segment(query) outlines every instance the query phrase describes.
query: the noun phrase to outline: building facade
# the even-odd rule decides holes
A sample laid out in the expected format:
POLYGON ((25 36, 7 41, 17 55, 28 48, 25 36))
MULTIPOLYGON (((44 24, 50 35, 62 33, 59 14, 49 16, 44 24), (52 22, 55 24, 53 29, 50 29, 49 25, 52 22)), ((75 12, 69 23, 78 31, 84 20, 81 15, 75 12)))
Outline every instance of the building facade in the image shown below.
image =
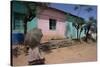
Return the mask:
MULTIPOLYGON (((61 10, 59 10, 55 8, 50 7, 42 8, 44 7, 40 7, 36 10, 36 12, 37 10, 36 15, 32 20, 27 22, 27 32, 33 29, 34 28, 39 28, 41 29, 43 34, 42 41, 47 41, 53 39, 60 39, 67 38, 67 37, 71 39, 76 38, 77 38, 77 34, 76 30, 72 24, 74 22, 76 22, 72 19, 76 18, 80 18, 78 17, 77 17, 69 13, 65 12, 61 10), (68 15, 70 14, 70 18, 68 15), (74 18, 71 18, 72 17, 74 18)), ((24 40, 24 26, 23 24, 25 15, 28 13, 28 8, 27 10, 26 5, 21 2, 17 1, 13 1, 11 5, 12 6, 11 9, 12 9, 11 12, 11 19, 12 29, 11 27, 12 33, 11 31, 12 35, 12 42, 15 44, 21 42, 19 41, 23 42, 24 40)), ((84 36, 84 30, 81 35, 81 37, 84 36)))
POLYGON ((59 10, 49 7, 50 8, 46 8, 44 9, 40 8, 38 12, 40 13, 37 13, 37 17, 38 19, 37 23, 37 27, 41 29, 43 33, 43 38, 41 39, 46 40, 55 39, 64 38, 65 38, 65 30, 66 30, 65 26, 66 18, 66 14, 63 12, 59 10), (44 11, 41 11, 42 10, 44 11))

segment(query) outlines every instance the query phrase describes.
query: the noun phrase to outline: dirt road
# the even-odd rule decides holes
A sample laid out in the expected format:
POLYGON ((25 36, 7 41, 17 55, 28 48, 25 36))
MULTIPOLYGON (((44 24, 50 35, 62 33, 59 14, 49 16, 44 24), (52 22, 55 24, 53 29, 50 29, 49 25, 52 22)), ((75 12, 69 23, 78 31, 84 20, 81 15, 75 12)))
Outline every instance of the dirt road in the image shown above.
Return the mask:
MULTIPOLYGON (((80 44, 73 46, 61 48, 55 49, 52 50, 51 53, 43 53, 44 56, 46 60, 46 62, 45 60, 46 64, 51 64, 66 63, 72 63, 81 62, 96 61, 97 59, 97 48, 96 43, 91 43, 93 44, 80 44)), ((16 65, 27 65, 28 64, 27 61, 27 56, 26 56, 23 54, 21 55, 17 58, 13 58, 13 64, 16 65)))

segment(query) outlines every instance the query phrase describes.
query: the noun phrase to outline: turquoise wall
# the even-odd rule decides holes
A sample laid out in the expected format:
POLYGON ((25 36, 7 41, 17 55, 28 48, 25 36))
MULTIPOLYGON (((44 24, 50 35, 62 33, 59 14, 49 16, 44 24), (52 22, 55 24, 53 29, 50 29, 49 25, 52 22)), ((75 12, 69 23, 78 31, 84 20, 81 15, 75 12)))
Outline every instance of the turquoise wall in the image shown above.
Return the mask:
POLYGON ((11 24, 12 28, 11 28, 13 31, 14 27, 14 14, 12 12, 11 20, 11 24))
MULTIPOLYGON (((77 31, 75 27, 74 28, 73 23, 75 23, 75 20, 77 17, 69 15, 65 15, 67 16, 66 21, 66 32, 65 30, 66 34, 65 32, 67 38, 68 37, 70 39, 76 39, 77 37, 77 31)), ((84 29, 81 33, 80 37, 81 37, 85 36, 84 31, 85 33, 84 29)), ((80 33, 80 30, 79 31, 80 33)))
MULTIPOLYGON (((18 33, 16 32, 20 33, 24 33, 24 31, 23 20, 16 20, 15 23, 19 23, 17 24, 21 26, 17 26, 15 27, 17 28, 12 31, 14 32, 18 33)), ((37 18, 36 17, 34 18, 29 22, 27 24, 27 31, 33 30, 32 29, 37 27, 37 18)))
MULTIPOLYGON (((27 13, 27 9, 24 3, 22 2, 16 1, 12 1, 12 18, 11 16, 12 20, 12 24, 11 22, 12 26, 12 32, 15 33, 24 33, 24 28, 23 24, 25 15, 27 13), (15 23, 16 25, 17 26, 14 25, 15 23)), ((30 21, 27 23, 27 31, 31 30, 32 29, 37 27, 37 18, 36 17, 34 18, 30 21)))
POLYGON ((13 12, 24 13, 24 14, 27 13, 27 9, 25 5, 24 6, 23 2, 16 1, 12 1, 12 10, 13 12))
POLYGON ((37 17, 36 17, 33 19, 29 22, 28 22, 27 26, 28 30, 27 31, 33 30, 32 29, 37 27, 38 23, 37 25, 37 17))
POLYGON ((11 2, 12 6, 11 7, 12 11, 12 15, 11 13, 12 17, 11 16, 12 20, 12 24, 11 22, 12 26, 12 33, 23 33, 24 32, 23 21, 24 17, 27 12, 27 8, 26 7, 22 2, 16 1, 13 1, 11 2))
POLYGON ((77 31, 74 27, 73 25, 72 27, 72 22, 68 22, 67 20, 66 24, 67 28, 66 26, 67 30, 67 36, 70 40, 71 39, 77 38, 77 31))
MULTIPOLYGON (((67 20, 66 25, 66 32, 67 36, 65 37, 68 37, 70 39, 76 39, 77 37, 77 32, 76 28, 71 24, 74 22, 68 22, 67 20)), ((81 33, 80 37, 81 37, 85 36, 84 31, 85 33, 84 29, 81 33)), ((80 33, 80 30, 79 31, 80 33)))
POLYGON ((24 31, 23 20, 16 20, 15 23, 19 23, 17 24, 21 26, 16 26, 18 25, 14 26, 17 28, 12 31, 14 32, 18 33, 16 32, 20 33, 24 33, 24 31))

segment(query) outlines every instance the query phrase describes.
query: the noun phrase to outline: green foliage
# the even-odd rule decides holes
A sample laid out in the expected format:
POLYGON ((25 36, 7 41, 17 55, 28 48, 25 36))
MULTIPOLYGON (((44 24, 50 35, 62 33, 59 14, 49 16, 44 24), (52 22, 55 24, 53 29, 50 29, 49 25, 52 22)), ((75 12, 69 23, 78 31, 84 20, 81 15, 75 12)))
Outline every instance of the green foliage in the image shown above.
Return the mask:
MULTIPOLYGON (((76 22, 73 22, 73 26, 77 29, 77 39, 79 39, 82 31, 83 30, 83 26, 85 23, 85 21, 81 18, 76 18, 74 21, 76 22), (80 30, 80 31, 79 32, 79 30, 80 30)), ((84 5, 76 5, 74 8, 75 11, 78 10, 77 15, 79 15, 81 11, 81 8, 85 7, 85 9, 88 13, 89 12, 93 10, 90 6, 84 5)), ((90 20, 94 19, 92 18, 91 16, 90 20)), ((87 25, 91 25, 91 23, 90 23, 87 25)))
MULTIPOLYGON (((90 38, 89 35, 92 35, 88 32, 91 30, 91 26, 96 25, 95 21, 96 23, 96 19, 93 18, 95 17, 89 17, 89 20, 86 24, 86 31, 85 35, 86 35, 85 41, 88 42, 86 41, 90 38)), ((96 29, 98 28, 95 28, 94 32, 95 30, 98 31, 96 29)), ((95 33, 97 33, 96 31, 95 33)))

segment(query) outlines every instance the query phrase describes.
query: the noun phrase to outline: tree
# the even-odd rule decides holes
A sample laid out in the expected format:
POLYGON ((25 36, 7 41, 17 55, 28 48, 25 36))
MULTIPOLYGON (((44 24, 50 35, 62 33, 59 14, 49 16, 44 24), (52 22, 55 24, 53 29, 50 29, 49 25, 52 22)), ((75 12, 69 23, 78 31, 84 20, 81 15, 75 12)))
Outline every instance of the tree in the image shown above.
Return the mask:
MULTIPOLYGON (((87 25, 88 26, 89 25, 90 26, 91 25, 90 23, 88 25, 83 22, 83 23, 78 22, 78 19, 76 19, 76 21, 75 21, 74 25, 77 30, 77 39, 79 39, 82 31, 84 29, 83 27, 84 27, 84 25, 87 25), (79 31, 78 30, 80 29, 80 33, 78 34, 79 31), (79 34, 79 37, 78 37, 79 34), (75 24, 76 24, 76 25, 75 24)), ((89 14, 91 11, 93 11, 93 8, 87 5, 79 5, 74 7, 75 12, 77 10, 79 11, 77 12, 77 16, 80 14, 81 11, 84 6, 85 9, 84 10, 86 10, 89 14)), ((92 17, 90 17, 90 15, 89 15, 90 18, 89 20, 92 20, 92 17)), ((87 32, 87 35, 88 35, 88 32, 87 32)), ((87 30, 88 31, 88 30, 87 30)))
POLYGON ((77 21, 73 22, 73 26, 76 28, 77 32, 77 39, 80 39, 80 36, 83 29, 83 27, 82 27, 84 23, 84 22, 85 21, 80 18, 76 18, 75 20, 77 21))
POLYGON ((87 43, 87 39, 89 38, 89 32, 93 23, 94 23, 94 18, 93 17, 89 17, 89 20, 86 24, 86 30, 85 28, 86 32, 86 34, 85 32, 86 36, 85 40, 87 43))
POLYGON ((27 22, 32 20, 36 15, 36 8, 34 3, 33 2, 34 6, 33 8, 35 9, 31 9, 31 6, 29 4, 31 3, 27 2, 23 2, 27 9, 27 13, 24 18, 24 24, 23 22, 24 26, 24 34, 28 33, 27 32, 27 22))
POLYGON ((24 2, 22 3, 26 6, 27 10, 27 13, 24 18, 24 24, 23 22, 24 26, 24 34, 28 33, 27 32, 27 25, 28 21, 31 21, 35 16, 36 18, 37 10, 40 6, 44 8, 44 10, 47 6, 48 8, 49 3, 45 3, 33 2, 24 2))
MULTIPOLYGON (((77 29, 77 39, 80 39, 80 36, 83 29, 82 26, 84 23, 84 19, 77 17, 75 18, 75 22, 73 22, 73 26, 77 29)), ((74 9, 75 11, 78 10, 77 15, 78 17, 81 11, 81 9, 83 5, 78 5, 80 6, 75 6, 74 9)))
MULTIPOLYGON (((89 33, 91 26, 95 20, 94 19, 91 15, 90 17, 90 13, 89 15, 89 20, 87 24, 86 22, 85 31, 86 36, 85 40, 87 43, 87 40, 89 37, 88 38, 89 34, 89 33)), ((94 10, 93 9, 93 8, 89 6, 85 9, 88 13, 89 13, 94 10)))
POLYGON ((85 21, 84 20, 82 21, 83 20, 79 21, 82 23, 78 25, 80 25, 79 34, 79 40, 81 35, 81 34, 83 30, 84 26, 85 22, 84 24, 85 21))

